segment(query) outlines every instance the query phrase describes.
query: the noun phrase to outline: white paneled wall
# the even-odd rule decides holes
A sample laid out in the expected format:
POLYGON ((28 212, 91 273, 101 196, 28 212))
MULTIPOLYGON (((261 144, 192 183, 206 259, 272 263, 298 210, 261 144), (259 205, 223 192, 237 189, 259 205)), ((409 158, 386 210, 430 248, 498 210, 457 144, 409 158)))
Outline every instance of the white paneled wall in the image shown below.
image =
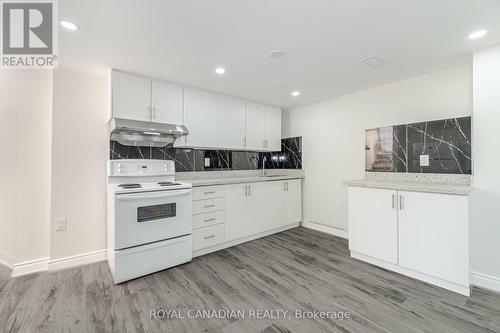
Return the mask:
POLYGON ((28 266, 42 267, 47 264, 50 250, 49 226, 50 222, 51 145, 52 109, 52 72, 43 70, 11 70, 0 71, 0 141, 3 147, 0 168, 2 187, 0 194, 0 207, 2 214, 0 221, 0 260, 11 265, 21 272, 28 266))

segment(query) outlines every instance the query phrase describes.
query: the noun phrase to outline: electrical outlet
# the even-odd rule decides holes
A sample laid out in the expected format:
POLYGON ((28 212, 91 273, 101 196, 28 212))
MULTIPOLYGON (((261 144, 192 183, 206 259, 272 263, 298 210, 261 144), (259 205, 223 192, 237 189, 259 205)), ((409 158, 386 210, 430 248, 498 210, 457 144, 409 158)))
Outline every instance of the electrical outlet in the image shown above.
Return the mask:
POLYGON ((204 166, 206 167, 210 167, 210 158, 204 158, 204 166))
POLYGON ((429 155, 420 155, 420 166, 429 166, 429 155))
POLYGON ((67 226, 67 219, 65 218, 56 218, 55 223, 55 229, 57 232, 61 231, 65 231, 67 226))

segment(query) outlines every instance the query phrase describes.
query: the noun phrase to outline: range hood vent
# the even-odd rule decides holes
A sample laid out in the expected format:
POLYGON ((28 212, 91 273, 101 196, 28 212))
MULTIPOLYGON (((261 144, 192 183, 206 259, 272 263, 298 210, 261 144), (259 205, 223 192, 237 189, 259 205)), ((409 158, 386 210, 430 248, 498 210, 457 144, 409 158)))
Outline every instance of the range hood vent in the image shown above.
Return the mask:
POLYGON ((117 141, 122 145, 133 146, 163 147, 173 143, 175 139, 181 136, 187 135, 188 131, 186 127, 182 125, 169 124, 141 121, 118 118, 114 118, 109 122, 110 139, 117 141))

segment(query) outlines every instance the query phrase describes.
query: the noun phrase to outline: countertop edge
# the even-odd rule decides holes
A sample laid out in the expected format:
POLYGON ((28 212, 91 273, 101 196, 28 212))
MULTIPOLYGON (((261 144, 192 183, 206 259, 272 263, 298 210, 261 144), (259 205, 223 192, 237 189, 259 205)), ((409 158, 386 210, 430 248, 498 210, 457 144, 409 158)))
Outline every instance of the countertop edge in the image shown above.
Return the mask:
POLYGON ((284 176, 267 177, 263 176, 249 177, 237 177, 231 178, 231 177, 220 179, 186 179, 180 180, 184 183, 188 183, 192 184, 192 187, 212 186, 216 185, 220 185, 241 184, 248 183, 265 182, 286 180, 297 179, 302 179, 305 177, 302 175, 282 175, 284 176))
POLYGON ((422 183, 418 183, 418 186, 412 186, 412 184, 395 184, 391 183, 385 184, 381 184, 379 181, 375 184, 365 183, 358 181, 348 181, 343 183, 347 186, 354 187, 376 188, 383 189, 400 190, 404 191, 417 192, 429 193, 444 194, 466 196, 470 195, 473 188, 470 186, 464 185, 442 184, 437 185, 440 186, 446 186, 450 188, 440 188, 432 187, 437 184, 431 184, 427 187, 423 187, 422 183))

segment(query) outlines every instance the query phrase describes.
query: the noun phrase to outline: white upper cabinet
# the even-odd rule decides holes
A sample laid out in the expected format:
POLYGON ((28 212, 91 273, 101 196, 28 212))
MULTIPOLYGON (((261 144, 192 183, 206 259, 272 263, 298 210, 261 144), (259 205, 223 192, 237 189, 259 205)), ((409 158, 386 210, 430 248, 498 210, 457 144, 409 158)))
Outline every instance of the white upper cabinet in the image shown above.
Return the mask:
POLYGON ((112 100, 113 116, 115 117, 136 120, 147 121, 151 121, 151 80, 147 78, 135 75, 117 71, 113 71, 112 78, 112 100))
POLYGON ((259 103, 247 102, 246 107, 246 148, 250 150, 265 150, 265 123, 267 106, 259 103))
POLYGON ((152 102, 152 121, 161 123, 178 124, 183 124, 183 86, 164 81, 153 79, 151 84, 152 90, 151 96, 152 102))
POLYGON ((218 127, 218 95, 205 91, 186 87, 184 90, 184 125, 187 127, 189 134, 183 138, 182 145, 191 147, 214 148, 218 147, 217 143, 218 127))
POLYGON ((273 151, 281 151, 281 109, 278 107, 268 106, 266 110, 265 117, 265 146, 266 150, 273 151))
POLYGON ((219 96, 218 139, 218 146, 227 149, 245 149, 246 140, 245 133, 245 101, 237 98, 222 95, 219 96))

